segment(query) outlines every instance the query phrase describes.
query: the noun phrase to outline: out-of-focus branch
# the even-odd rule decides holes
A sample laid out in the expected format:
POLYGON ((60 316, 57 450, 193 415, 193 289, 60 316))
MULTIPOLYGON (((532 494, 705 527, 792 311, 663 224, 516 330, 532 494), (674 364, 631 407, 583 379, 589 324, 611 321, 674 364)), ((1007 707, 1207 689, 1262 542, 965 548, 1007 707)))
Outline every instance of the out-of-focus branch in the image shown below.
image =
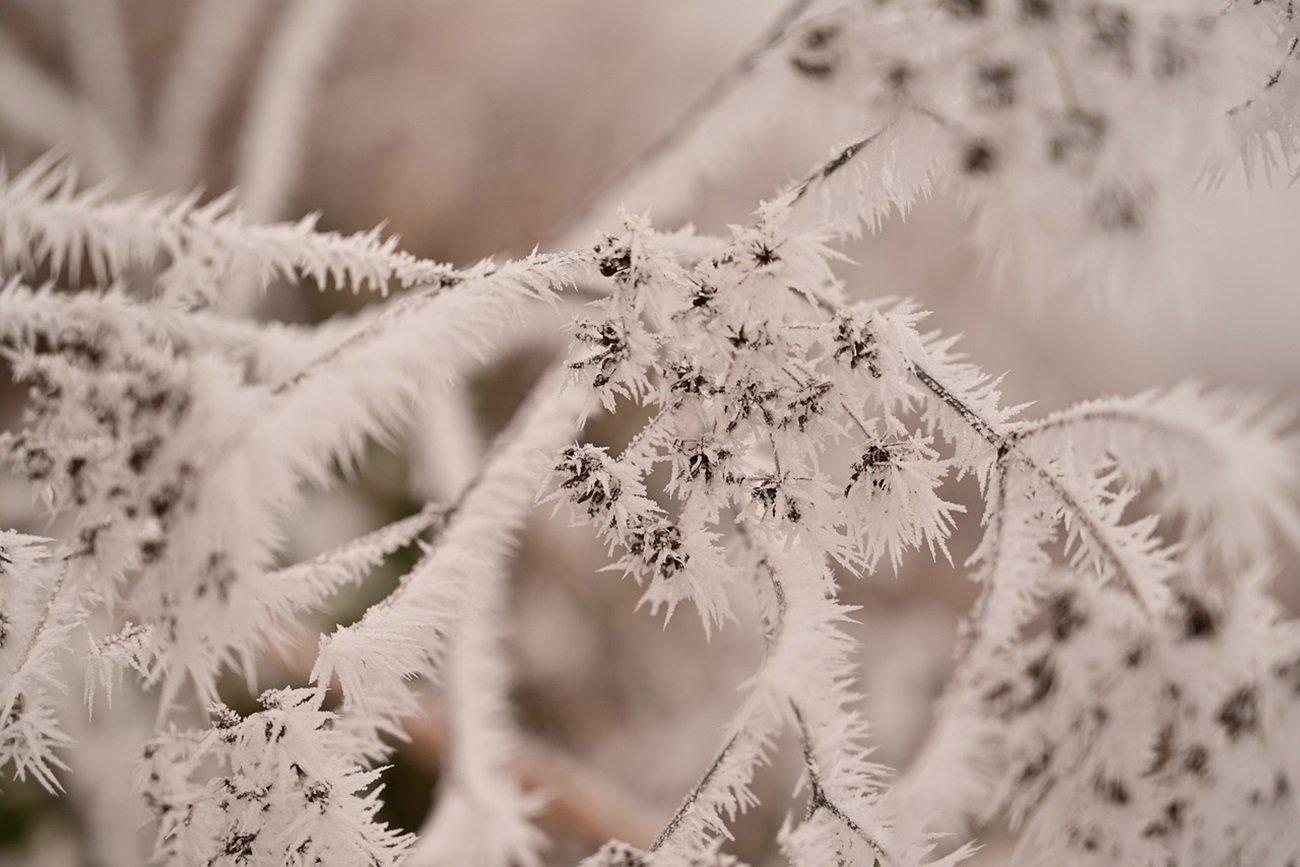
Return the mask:
POLYGON ((51 76, 23 55, 21 48, 6 33, 0 33, 0 124, 38 145, 47 148, 67 148, 95 181, 104 180, 125 158, 108 125, 93 106, 83 104, 65 84, 51 76))
POLYGON ((324 68, 351 7, 351 0, 297 0, 286 12, 265 59, 265 66, 254 88, 247 124, 240 147, 237 183, 244 211, 251 222, 268 222, 280 217, 286 201, 292 193, 299 147, 307 117, 324 68))
POLYGON ((73 96, 65 86, 22 55, 21 48, 6 34, 0 31, 0 123, 44 146, 51 147, 70 140, 76 127, 78 107, 73 96))
MULTIPOLYGON (((545 798, 538 815, 539 824, 550 834, 597 847, 614 838, 644 848, 653 840, 661 821, 656 811, 605 777, 569 755, 520 731, 516 741, 516 753, 508 767, 526 790, 545 798)), ((400 721, 408 740, 397 745, 399 751, 429 773, 442 772, 450 741, 450 728, 441 704, 431 696, 424 697, 418 712, 400 721)), ((279 657, 290 676, 306 680, 316 657, 315 642, 306 637, 280 648, 279 657)))
MULTIPOLYGON (((659 821, 653 811, 606 778, 570 756, 525 735, 520 735, 516 755, 509 767, 526 790, 547 798, 539 815, 540 824, 551 833, 598 845, 615 838, 643 848, 654 838, 659 821)), ((437 772, 448 749, 450 731, 441 708, 431 699, 424 702, 419 715, 406 718, 402 724, 410 740, 402 749, 428 771, 437 772)))
POLYGON ((187 188, 201 181, 201 168, 214 122, 235 76, 241 51, 248 44, 251 28, 266 5, 256 0, 200 0, 190 13, 162 92, 153 126, 149 160, 150 184, 160 190, 187 188))
POLYGON ((98 0, 91 2, 64 0, 64 20, 73 71, 77 84, 111 131, 115 152, 100 155, 116 175, 129 173, 141 129, 139 88, 136 82, 119 0, 98 0))
POLYGON ((631 187, 638 178, 666 161, 684 146, 691 136, 754 71, 763 57, 784 40, 792 27, 812 5, 815 0, 790 0, 773 22, 753 44, 715 79, 685 110, 671 126, 635 157, 609 182, 595 189, 574 215, 570 216, 553 235, 557 249, 565 249, 587 242, 586 234, 593 221, 601 218, 606 203, 619 198, 621 192, 631 187))

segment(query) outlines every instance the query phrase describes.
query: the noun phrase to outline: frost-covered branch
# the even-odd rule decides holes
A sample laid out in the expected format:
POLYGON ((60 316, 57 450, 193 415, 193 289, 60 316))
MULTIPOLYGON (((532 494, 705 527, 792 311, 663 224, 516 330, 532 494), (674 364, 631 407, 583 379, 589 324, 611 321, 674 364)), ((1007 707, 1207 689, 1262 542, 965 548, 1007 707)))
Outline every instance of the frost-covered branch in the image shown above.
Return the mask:
POLYGON ((139 773, 146 801, 158 820, 156 857, 175 863, 227 863, 353 865, 361 863, 386 867, 401 865, 413 839, 376 820, 379 802, 378 771, 366 768, 372 746, 334 713, 321 708, 323 693, 315 689, 269 691, 260 697, 261 711, 243 717, 221 704, 210 707, 211 727, 203 731, 167 732, 145 747, 139 773))
MULTIPOLYGON (((106 185, 79 191, 77 174, 71 165, 55 157, 46 157, 12 178, 0 178, 0 256, 13 266, 30 269, 44 265, 54 272, 78 276, 84 263, 102 286, 133 265, 151 266, 162 256, 174 273, 161 276, 163 284, 193 276, 194 270, 212 280, 211 268, 220 274, 233 267, 254 275, 261 285, 276 277, 292 280, 309 277, 321 286, 386 292, 391 285, 406 287, 430 284, 453 285, 462 279, 456 269, 419 259, 397 249, 395 238, 383 239, 377 231, 348 235, 315 231, 315 216, 289 224, 255 225, 234 207, 228 195, 201 206, 194 197, 136 197, 112 200, 106 185)), ((185 287, 189 292, 211 297, 213 289, 185 287)))
MULTIPOLYGON (((799 109, 826 114, 805 132, 845 142, 743 221, 718 234, 656 229, 648 217, 622 216, 575 250, 455 269, 406 254, 378 233, 319 232, 315 218, 279 225, 308 108, 347 13, 347 0, 293 0, 262 57, 236 169, 245 186, 204 204, 198 194, 114 198, 106 184, 85 189, 64 157, 48 156, 0 183, 0 263, 14 274, 0 294, 0 345, 26 399, 14 430, 0 434, 0 459, 55 517, 52 541, 0 530, 0 766, 55 793, 72 767, 59 690, 120 701, 125 677, 155 693, 159 729, 143 752, 137 788, 154 814, 157 859, 178 864, 541 864, 525 738, 513 729, 502 641, 513 546, 547 476, 655 613, 693 606, 709 636, 749 611, 735 595, 756 591, 766 649, 706 768, 646 848, 610 843, 585 863, 646 867, 727 863, 736 816, 756 805, 755 774, 787 733, 803 759, 795 806, 775 841, 794 864, 950 865, 931 833, 1007 817, 1019 830, 1017 863, 1290 863, 1300 856, 1294 813, 1300 629, 1266 593, 1279 537, 1300 542, 1299 468, 1284 412, 1192 386, 1086 404, 1031 421, 909 301, 854 298, 843 243, 944 184, 999 282, 1124 295, 1182 278, 1191 265, 1183 202, 1195 182, 1240 158, 1290 161, 1297 151, 1296 19, 1290 3, 1031 2, 795 0, 632 172, 621 192, 679 205, 704 164, 799 109), (985 535, 968 564, 982 587, 927 745, 896 785, 871 758, 842 586, 921 552, 943 561, 966 507, 952 501, 950 480, 970 474, 979 483, 985 535), (278 565, 307 494, 444 411, 452 434, 429 444, 446 499, 292 567, 278 565), (486 456, 479 455, 463 395, 445 389, 489 351, 519 345, 517 323, 583 280, 570 347, 486 456), (320 637, 307 689, 271 689, 245 714, 220 703, 229 669, 257 683, 265 651, 410 544, 423 555, 389 596, 320 637), (380 821, 379 765, 425 705, 411 678, 444 683, 447 727, 437 802, 417 841, 380 821), (400 294, 318 326, 264 324, 221 316, 214 302, 282 279, 400 294), (594 407, 643 418, 622 450, 574 436, 594 407), (195 709, 208 711, 208 726, 176 728, 195 709)), ((48 112, 17 101, 0 115, 39 139, 72 135, 125 185, 144 184, 141 108, 116 1, 88 13, 67 3, 72 89, 17 58, 0 58, 0 90, 49 96, 48 112)), ((151 132, 178 138, 177 158, 156 175, 192 180, 255 8, 199 2, 151 132)))
POLYGON ((68 612, 69 602, 61 592, 66 573, 50 562, 45 540, 5 530, 0 532, 0 578, 4 582, 0 605, 0 671, 4 672, 0 695, 0 769, 7 769, 21 780, 30 775, 49 791, 62 790, 54 771, 68 767, 54 752, 71 744, 56 719, 54 699, 60 687, 57 653, 75 622, 75 612, 68 612))
POLYGON ((325 684, 337 675, 347 703, 396 717, 410 712, 412 699, 404 680, 416 674, 434 674, 442 657, 444 637, 451 633, 453 622, 473 610, 477 570, 506 556, 514 533, 535 498, 540 478, 538 456, 571 434, 584 403, 576 395, 557 401, 541 390, 490 456, 479 478, 464 490, 437 543, 395 593, 368 611, 358 623, 338 630, 323 640, 312 680, 325 684))

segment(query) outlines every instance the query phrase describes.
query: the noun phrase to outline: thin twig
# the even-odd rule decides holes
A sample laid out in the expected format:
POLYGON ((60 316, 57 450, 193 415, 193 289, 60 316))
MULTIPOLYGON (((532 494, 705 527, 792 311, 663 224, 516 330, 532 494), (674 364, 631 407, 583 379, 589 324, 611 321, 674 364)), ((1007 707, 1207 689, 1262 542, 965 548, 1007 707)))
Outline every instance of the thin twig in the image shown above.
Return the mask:
MULTIPOLYGON (((1294 37, 1289 44, 1285 55, 1272 75, 1268 78, 1261 91, 1261 95, 1276 86, 1281 79, 1289 62, 1296 56, 1297 50, 1300 46, 1300 37, 1294 37)), ((1260 96, 1256 95, 1249 98, 1227 110, 1227 115, 1233 116, 1252 107, 1260 96)))
POLYGON ((60 574, 51 590, 41 615, 34 627, 21 655, 10 672, 4 693, 7 697, 0 707, 0 718, 8 714, 14 702, 22 692, 20 676, 30 661, 36 648, 50 623, 51 618, 62 601, 63 592, 68 588, 69 564, 70 558, 65 556, 60 574))
POLYGON ((831 158, 813 170, 788 193, 792 205, 798 202, 816 185, 832 177, 850 163, 865 148, 875 142, 893 126, 896 120, 892 120, 874 132, 853 142, 842 149, 831 158))
POLYGON ((737 731, 728 738, 697 782, 683 799, 678 808, 663 829, 651 844, 648 851, 656 851, 664 846, 677 830, 719 771, 743 732, 737 731))
MULTIPOLYGON (((678 808, 647 851, 655 851, 663 847, 671 838, 715 777, 743 734, 743 728, 735 724, 740 720, 733 718, 729 724, 737 730, 721 746, 708 766, 682 800, 678 808)), ((778 604, 775 619, 765 628, 764 668, 771 657, 773 649, 780 637, 784 623, 786 607, 785 593, 766 558, 760 558, 755 569, 766 571, 774 588, 778 604)), ((743 523, 737 522, 738 534, 745 540, 751 540, 743 523)), ((763 668, 759 672, 755 677, 761 677, 763 668)), ((745 712, 747 706, 741 709, 740 714, 745 712)))
MULTIPOLYGON (((736 745, 743 731, 736 723, 740 720, 733 718, 730 723, 736 730, 719 749, 707 768, 684 798, 678 808, 648 850, 655 851, 663 847, 677 830, 700 797, 712 781, 736 745)), ((783 631, 787 606, 785 591, 767 558, 763 555, 755 564, 756 571, 766 574, 775 594, 777 609, 772 620, 765 624, 764 641, 764 661, 756 678, 761 676, 783 631)), ((737 521, 736 528, 738 536, 750 545, 756 544, 744 523, 737 521)), ((741 714, 747 709, 742 707, 741 714)))
POLYGON ((807 818, 811 818, 820 809, 824 809, 867 844, 877 855, 877 865, 888 865, 894 862, 882 845, 839 806, 827 793, 817 768, 811 733, 800 707, 791 699, 789 704, 796 721, 810 790, 807 818))
POLYGON ((1180 426, 1161 419, 1143 415, 1139 412, 1127 408, 1102 407, 1068 410, 1022 427, 1015 432, 1016 442, 1025 442, 1038 436, 1075 425, 1101 421, 1142 426, 1148 431, 1157 432, 1168 437, 1194 442, 1206 447, 1208 440, 1201 431, 1185 426, 1180 426))
POLYGON ((972 408, 966 404, 925 369, 918 364, 912 363, 910 369, 914 376, 937 397, 957 413, 959 417, 989 443, 1000 450, 1007 445, 1007 435, 998 430, 972 408))
POLYGON ((913 362, 910 370, 916 378, 1000 453, 1013 453, 1017 459, 1045 481, 1062 505, 1075 515, 1104 559, 1110 563, 1120 584, 1133 598, 1138 607, 1149 620, 1153 616, 1137 585, 1135 577, 1122 558, 1107 539, 1100 525, 1091 513, 1059 477, 1049 472, 1019 446, 1013 433, 1001 431, 940 382, 922 366, 913 362))
MULTIPOLYGON (((884 847, 829 796, 817 769, 813 754, 813 740, 802 711, 794 698, 787 696, 786 700, 792 710, 797 726, 810 787, 809 817, 818 809, 824 809, 870 846, 878 857, 878 863, 887 865, 893 862, 884 847)), ((725 742, 650 848, 653 852, 663 847, 677 830, 716 776, 744 733, 734 718, 730 724, 737 730, 725 742)), ((765 625, 765 650, 763 667, 755 678, 760 678, 783 634, 788 604, 784 587, 767 557, 761 555, 755 565, 756 572, 765 575, 772 588, 776 602, 776 612, 765 625)), ((758 545, 743 523, 737 523, 738 535, 750 545, 758 545)))
MULTIPOLYGON (((1120 584, 1132 597, 1144 616, 1150 619, 1152 614, 1136 583, 1130 569, 1106 538, 1099 523, 1062 480, 1042 466, 1019 446, 1018 432, 1001 430, 966 403, 917 361, 910 361, 909 370, 932 394, 956 413, 959 418, 997 450, 1000 458, 1011 455, 1043 479, 1064 507, 1076 516, 1104 559, 1110 563, 1120 584)), ((836 312, 834 305, 813 293, 801 291, 795 292, 817 308, 830 313, 836 312)))
POLYGON ((997 461, 993 484, 986 499, 989 517, 987 533, 990 540, 989 552, 984 558, 984 587, 971 612, 965 633, 959 636, 956 654, 958 661, 956 666, 959 672, 964 666, 965 661, 973 655, 975 646, 980 643, 984 632, 984 621, 988 612, 1004 547, 1006 524, 1006 502, 1008 491, 1010 465, 1005 456, 1000 456, 997 461))

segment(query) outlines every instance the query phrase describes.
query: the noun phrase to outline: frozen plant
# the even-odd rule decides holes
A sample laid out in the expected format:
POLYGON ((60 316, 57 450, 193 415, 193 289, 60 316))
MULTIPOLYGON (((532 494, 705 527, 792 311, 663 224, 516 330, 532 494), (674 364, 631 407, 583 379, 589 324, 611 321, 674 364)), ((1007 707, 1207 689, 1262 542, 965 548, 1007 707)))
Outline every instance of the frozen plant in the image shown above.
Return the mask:
MULTIPOLYGON (((592 212, 601 230, 564 250, 460 269, 415 258, 373 232, 347 236, 273 219, 286 196, 301 111, 347 3, 293 2, 253 96, 240 191, 211 200, 163 190, 192 181, 192 152, 148 178, 150 141, 124 60, 117 4, 67 3, 73 66, 91 91, 84 103, 8 53, 0 90, 48 87, 62 100, 11 102, 0 118, 66 146, 0 181, 0 337, 15 379, 30 389, 20 424, 0 439, 1 458, 55 517, 51 538, 0 533, 0 768, 59 791, 78 747, 62 717, 74 685, 94 704, 142 688, 157 718, 138 746, 134 793, 151 817, 157 862, 178 865, 540 865, 546 841, 531 821, 540 804, 511 771, 516 748, 500 629, 514 535, 540 497, 567 504, 608 545, 614 566, 640 583, 651 612, 692 606, 709 632, 757 610, 765 648, 709 763, 653 841, 611 842, 583 862, 591 867, 727 864, 734 819, 755 804, 754 775, 782 744, 796 748, 802 772, 777 842, 790 863, 898 866, 959 863, 979 847, 971 833, 1003 813, 1019 824, 1017 864, 1288 865, 1300 857, 1300 629, 1268 595, 1272 570, 1300 538, 1299 471, 1286 413, 1260 401, 1187 385, 1029 419, 909 301, 853 296, 844 245, 941 186, 964 202, 993 271, 1010 284, 1100 294, 1127 306, 1151 286, 1186 284, 1193 243, 1180 202, 1239 162, 1261 175, 1287 170, 1297 150, 1300 23, 1283 0, 863 0, 792 3, 765 36, 608 196, 673 217, 723 144, 759 132, 791 87, 816 87, 831 155, 723 235, 657 225, 647 214, 592 212), (411 426, 441 381, 511 342, 544 301, 571 318, 571 348, 445 500, 301 564, 278 565, 285 534, 338 466, 359 464, 364 444, 411 426), (981 590, 921 757, 897 776, 873 760, 841 585, 914 555, 946 558, 955 525, 980 520, 984 537, 970 565, 981 590), (433 811, 417 836, 379 821, 381 767, 403 722, 421 709, 414 679, 446 682, 454 744, 433 811), (220 675, 233 669, 256 683, 261 662, 394 551, 418 540, 421 556, 390 595, 319 637, 306 686, 272 688, 243 716, 221 702, 220 675), (246 315, 265 286, 300 280, 383 296, 360 313, 312 327, 263 322, 246 315), (585 418, 639 409, 648 420, 619 452, 581 439, 585 418), (965 517, 949 486, 965 475, 978 481, 984 513, 965 517), (97 179, 83 184, 68 151, 97 179)), ((220 22, 221 0, 197 3, 191 48, 225 69, 248 3, 220 22)), ((202 141, 215 83, 191 109, 167 87, 157 123, 189 148, 202 141)), ((186 54, 175 74, 201 78, 186 54)))

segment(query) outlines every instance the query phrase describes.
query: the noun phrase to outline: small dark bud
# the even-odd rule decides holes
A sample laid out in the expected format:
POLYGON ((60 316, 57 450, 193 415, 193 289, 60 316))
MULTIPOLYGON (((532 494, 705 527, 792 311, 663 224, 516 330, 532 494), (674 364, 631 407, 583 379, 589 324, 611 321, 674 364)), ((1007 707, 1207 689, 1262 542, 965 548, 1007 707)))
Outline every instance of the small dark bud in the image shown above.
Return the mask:
POLYGON ((984 109, 993 110, 1008 108, 1016 102, 1016 69, 1012 64, 1003 62, 982 65, 977 71, 974 84, 975 100, 976 105, 984 109))
POLYGON ((869 321, 861 322, 848 316, 839 316, 836 321, 836 328, 833 338, 834 346, 833 357, 838 360, 847 360, 851 369, 856 369, 860 364, 865 366, 874 378, 880 378, 882 374, 877 364, 878 353, 875 338, 871 331, 869 321))
POLYGON ((49 477, 54 468, 54 460, 48 451, 42 448, 37 447, 28 449, 24 456, 24 469, 29 480, 38 481, 49 477))
POLYGON ((1257 731, 1259 724, 1259 712, 1256 691, 1253 686, 1243 686, 1231 694, 1220 707, 1216 719, 1231 740, 1235 740, 1243 736, 1257 731))
POLYGON ((873 491, 887 491, 889 487, 888 469, 892 464, 892 456, 889 445, 884 443, 875 443, 868 447, 862 455, 851 467, 850 481, 845 489, 846 497, 851 490, 864 476, 870 479, 873 491))
POLYGON ((992 173, 996 169, 998 160, 996 152, 990 142, 979 140, 968 144, 962 154, 962 168, 965 173, 973 175, 983 175, 992 173))
POLYGON ((804 35, 799 46, 790 58, 791 63, 796 70, 808 77, 821 79, 830 77, 835 71, 839 60, 837 48, 841 28, 834 25, 812 27, 804 35))
POLYGON ((1024 704, 1024 709, 1032 708, 1045 700, 1055 690, 1056 680, 1056 672, 1051 660, 1046 657, 1042 657, 1031 662, 1027 667, 1025 672, 1029 682, 1029 692, 1024 704))
POLYGON ((1055 163, 1066 163, 1081 165, 1088 163, 1098 154, 1108 129, 1108 121, 1104 115, 1074 107, 1064 114, 1053 126, 1053 131, 1048 141, 1048 158, 1055 163))
POLYGON ((753 251, 753 258, 755 263, 761 267, 770 265, 781 260, 775 249, 765 242, 757 245, 753 251))
POLYGON ((1208 640, 1217 633, 1217 619, 1211 610, 1198 598, 1188 593, 1179 593, 1176 599, 1179 609, 1182 637, 1187 640, 1208 640))
POLYGON ((1019 781, 1022 785, 1030 783, 1039 778, 1050 769, 1053 758, 1053 749, 1049 746, 1027 763, 1023 767, 1019 776, 1019 781))
POLYGON ((1142 204, 1136 194, 1129 190, 1117 188, 1112 188, 1104 191, 1095 198, 1092 204, 1093 216, 1099 227, 1105 231, 1119 233, 1133 233, 1139 231, 1143 224, 1142 204))
POLYGON ((1019 0, 1020 15, 1024 20, 1035 23, 1045 23, 1055 20, 1057 12, 1056 0, 1019 0))
POLYGON ((136 444, 128 456, 128 465, 134 474, 141 475, 153 460, 161 443, 159 437, 151 437, 136 444))
POLYGON ((1117 805, 1123 805, 1129 803, 1130 795, 1128 788, 1122 781, 1112 778, 1099 778, 1095 784, 1096 790, 1099 797, 1106 802, 1117 805))
POLYGON ((1112 55, 1122 69, 1132 69, 1132 59, 1133 20, 1128 10, 1097 2, 1088 9, 1088 19, 1094 43, 1103 51, 1112 55))
POLYGON ((163 539, 149 539, 140 543, 139 550, 142 562, 147 565, 152 565, 162 558, 166 550, 166 541, 163 539))
POLYGON ((630 269, 631 265, 630 250, 622 250, 598 260, 598 267, 601 274, 606 277, 613 277, 630 269))
POLYGON ((943 9, 955 17, 963 19, 973 19, 983 17, 987 12, 986 0, 943 0, 943 9))
POLYGON ((1147 648, 1145 644, 1141 643, 1137 643, 1130 648, 1125 654, 1124 659, 1125 666, 1130 669, 1139 667, 1146 660, 1147 654, 1147 648))
POLYGON ((1054 595, 1048 603, 1049 627, 1053 638, 1059 642, 1065 642, 1087 623, 1087 617, 1083 610, 1078 606, 1074 593, 1067 591, 1054 595))
POLYGON ((906 61, 898 61, 888 68, 885 79, 891 91, 897 96, 905 95, 910 84, 915 77, 915 71, 906 61))

